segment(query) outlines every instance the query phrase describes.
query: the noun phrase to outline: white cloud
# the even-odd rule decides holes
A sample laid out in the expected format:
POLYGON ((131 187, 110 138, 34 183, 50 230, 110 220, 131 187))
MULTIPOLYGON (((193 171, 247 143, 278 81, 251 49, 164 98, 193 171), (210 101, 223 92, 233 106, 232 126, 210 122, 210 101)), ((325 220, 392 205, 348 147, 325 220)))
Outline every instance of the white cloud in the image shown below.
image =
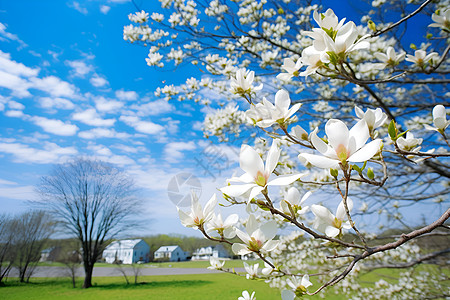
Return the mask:
POLYGON ((71 84, 67 82, 63 81, 59 78, 54 76, 50 76, 42 78, 31 78, 31 88, 35 88, 43 91, 48 93, 53 96, 57 97, 61 97, 61 96, 70 98, 75 96, 75 87, 71 84))
POLYGON ((119 90, 115 92, 116 97, 121 100, 125 100, 129 101, 131 100, 135 100, 138 98, 138 94, 134 91, 129 91, 119 90))
POLYGON ((69 7, 71 7, 78 11, 79 12, 85 15, 89 12, 88 11, 85 7, 81 7, 80 3, 79 3, 75 1, 71 4, 69 4, 69 7))
POLYGON ((10 102, 9 100, 8 104, 9 108, 16 110, 24 110, 25 108, 25 106, 21 103, 14 101, 11 100, 10 102))
POLYGON ((164 127, 158 124, 148 121, 143 121, 138 118, 139 117, 131 116, 120 116, 119 120, 132 127, 137 131, 142 133, 149 134, 164 134, 164 127))
POLYGON ((139 105, 132 105, 131 108, 136 110, 138 115, 140 116, 144 116, 157 115, 165 113, 174 111, 175 107, 168 102, 169 101, 162 99, 158 100, 139 105))
POLYGON ((31 96, 30 92, 28 91, 29 83, 28 81, 21 78, 15 75, 10 74, 1 70, 0 71, 0 87, 8 88, 12 91, 12 95, 21 98, 27 97, 31 96))
POLYGON ((79 77, 84 77, 84 76, 94 70, 92 66, 87 64, 83 61, 79 60, 74 60, 76 61, 66 61, 66 64, 70 66, 73 70, 73 75, 79 77))
POLYGON ((25 116, 25 115, 22 110, 10 110, 5 112, 5 115, 9 117, 14 117, 21 118, 25 116))
POLYGON ((93 77, 90 78, 90 82, 93 86, 98 87, 102 87, 108 84, 108 82, 105 78, 101 77, 97 74, 94 74, 93 77))
POLYGON ((48 142, 44 142, 43 149, 30 148, 30 146, 18 143, 0 143, 0 152, 1 152, 13 155, 14 157, 13 161, 20 163, 37 163, 41 164, 56 163, 60 163, 66 161, 70 157, 77 154, 77 150, 73 147, 61 147, 53 143, 48 142))
POLYGON ((165 159, 169 162, 173 162, 171 163, 177 162, 183 158, 184 156, 183 151, 190 151, 196 149, 196 146, 194 142, 190 141, 191 142, 174 142, 166 144, 164 151, 165 157, 165 159))
POLYGON ((87 110, 73 114, 72 119, 75 120, 79 121, 85 124, 92 126, 113 126, 116 120, 114 119, 102 119, 98 114, 94 108, 89 108, 87 110))
POLYGON ((56 97, 41 97, 39 100, 39 104, 42 108, 49 109, 57 109, 70 110, 75 108, 75 106, 71 101, 64 98, 56 97))
POLYGON ((10 54, 8 53, 2 52, 0 49, 0 70, 2 70, 10 74, 18 76, 22 76, 26 77, 37 76, 40 70, 39 68, 30 68, 22 64, 12 60, 10 54))
POLYGON ((99 128, 93 128, 93 129, 86 131, 79 132, 78 136, 85 139, 89 139, 108 138, 126 139, 130 137, 131 137, 131 135, 127 133, 122 132, 118 132, 113 129, 99 128))
POLYGON ((44 117, 34 116, 32 118, 31 116, 31 121, 42 128, 45 132, 51 133, 56 135, 67 136, 71 136, 75 135, 78 130, 77 126, 70 123, 64 123, 63 121, 55 119, 48 119, 44 117))
POLYGON ((203 122, 199 121, 195 121, 193 124, 192 129, 200 131, 204 130, 203 129, 203 122))
POLYGON ((0 22, 0 40, 5 40, 5 39, 14 41, 18 42, 21 46, 23 49, 23 47, 27 47, 27 44, 20 39, 17 35, 10 33, 6 31, 6 25, 0 22))
POLYGON ((96 107, 99 111, 106 112, 116 111, 123 107, 124 104, 122 102, 109 99, 105 99, 104 97, 99 97, 94 99, 96 107))
POLYGON ((9 186, 11 185, 17 185, 17 183, 7 184, 9 183, 5 184, 2 182, 8 182, 0 179, 0 197, 9 198, 7 199, 24 200, 32 200, 37 197, 36 196, 35 187, 33 186, 9 186), (4 186, 4 185, 8 185, 8 186, 4 186))
POLYGON ((101 5, 100 8, 101 13, 106 14, 108 13, 111 8, 112 7, 110 7, 106 5, 101 5))
POLYGON ((90 150, 94 152, 95 157, 103 161, 113 164, 120 165, 120 166, 127 165, 134 165, 135 161, 127 156, 114 154, 110 149, 103 145, 95 145, 93 144, 86 147, 90 150))

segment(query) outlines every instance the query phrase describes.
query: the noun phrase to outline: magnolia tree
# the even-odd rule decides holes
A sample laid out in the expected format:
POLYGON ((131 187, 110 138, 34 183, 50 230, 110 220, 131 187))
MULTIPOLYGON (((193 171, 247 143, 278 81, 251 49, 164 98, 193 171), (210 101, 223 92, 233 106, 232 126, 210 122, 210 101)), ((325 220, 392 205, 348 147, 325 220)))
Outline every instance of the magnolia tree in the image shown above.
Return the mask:
MULTIPOLYGON (((262 259, 264 266, 244 264, 246 273, 238 273, 225 267, 224 262, 212 258, 210 267, 254 279, 265 280, 272 286, 280 288, 282 300, 318 294, 330 286, 337 292, 353 299, 405 299, 449 296, 448 277, 435 266, 431 268, 416 268, 421 263, 438 263, 450 250, 440 247, 421 249, 420 241, 435 236, 448 236, 450 227, 446 223, 450 215, 448 206, 450 145, 446 110, 450 105, 448 101, 450 33, 450 1, 373 1, 362 6, 367 13, 358 21, 350 21, 311 1, 277 1, 263 0, 205 1, 161 0, 161 11, 149 14, 143 11, 128 15, 132 24, 124 27, 124 40, 149 46, 147 65, 166 68, 189 62, 207 74, 199 78, 189 78, 181 86, 167 85, 156 90, 156 96, 183 101, 194 101, 212 108, 204 123, 205 136, 230 144, 244 137, 239 160, 242 175, 230 178, 220 190, 223 197, 222 206, 241 206, 248 217, 241 219, 233 213, 224 219, 218 211, 216 194, 203 207, 194 194, 190 211, 178 210, 182 224, 201 231, 206 238, 231 245, 235 255, 253 255, 262 259), (373 285, 361 284, 361 274, 381 268, 399 268, 398 277, 377 278, 373 285), (412 24, 423 24, 420 34, 408 30, 412 24), (207 98, 212 95, 221 95, 219 102, 207 98), (421 222, 418 210, 426 214, 421 222)), ((255 299, 256 294, 244 290, 240 299, 255 299)))

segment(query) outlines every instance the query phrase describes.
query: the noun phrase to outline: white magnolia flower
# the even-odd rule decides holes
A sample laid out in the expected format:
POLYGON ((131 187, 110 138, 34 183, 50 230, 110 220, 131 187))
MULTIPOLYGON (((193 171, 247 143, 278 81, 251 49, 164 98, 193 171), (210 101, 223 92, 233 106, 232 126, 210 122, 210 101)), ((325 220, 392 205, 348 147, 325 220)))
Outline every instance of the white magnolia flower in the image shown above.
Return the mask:
POLYGON ((291 131, 291 135, 296 138, 296 139, 300 141, 303 140, 307 141, 309 137, 308 133, 299 125, 297 125, 293 127, 291 131))
POLYGON ((306 174, 291 174, 278 176, 269 182, 269 178, 277 165, 281 151, 274 141, 268 152, 265 165, 259 154, 251 147, 247 145, 242 145, 240 155, 240 166, 246 173, 239 177, 233 177, 228 181, 243 183, 239 185, 229 185, 220 189, 222 193, 232 197, 238 197, 249 191, 250 191, 248 200, 251 200, 268 186, 278 186, 289 185, 306 174))
POLYGON ((372 134, 374 129, 375 129, 381 126, 385 123, 387 119, 387 115, 386 114, 382 112, 381 108, 373 109, 367 109, 365 113, 359 107, 355 106, 355 112, 358 118, 365 120, 367 125, 369 129, 369 133, 372 134))
POLYGON ((432 52, 426 55, 426 51, 422 50, 416 50, 413 57, 413 55, 412 55, 407 54, 405 60, 413 63, 420 67, 423 67, 433 59, 438 57, 438 53, 436 52, 432 52))
POLYGON ((255 293, 254 291, 251 295, 250 295, 248 291, 243 291, 242 294, 242 296, 237 299, 240 300, 256 300, 255 293))
POLYGON ((327 49, 327 52, 330 51, 334 52, 337 56, 342 56, 355 50, 366 49, 370 46, 369 42, 364 41, 369 35, 362 36, 357 42, 358 32, 356 25, 351 21, 344 25, 338 30, 334 39, 327 34, 323 35, 325 44, 327 49))
MULTIPOLYGON (((350 229, 351 225, 349 221, 347 221, 347 216, 343 202, 341 201, 336 211, 336 216, 331 213, 326 207, 319 205, 312 205, 311 210, 316 217, 313 224, 314 228, 321 232, 325 233, 327 236, 333 238, 339 235, 342 231, 342 229, 350 229)), ((347 202, 348 210, 351 211, 353 207, 353 201, 349 198, 347 198, 347 202)))
POLYGON ((397 144, 400 149, 406 151, 410 151, 415 152, 419 151, 422 147, 416 147, 418 146, 422 143, 423 139, 421 138, 414 138, 414 134, 410 132, 406 132, 406 137, 401 137, 396 140, 397 144))
POLYGON ((159 13, 153 12, 151 16, 151 19, 157 22, 162 22, 164 19, 164 15, 159 13))
MULTIPOLYGON (((264 263, 264 267, 261 271, 262 274, 266 276, 270 275, 274 269, 269 263, 265 262, 264 263)), ((272 264, 273 265, 274 265, 273 260, 269 257, 267 257, 266 260, 272 264)))
POLYGON ((239 220, 239 216, 237 214, 233 214, 227 217, 225 221, 224 222, 220 213, 216 215, 213 212, 213 214, 210 221, 206 224, 207 232, 215 231, 218 232, 222 237, 222 235, 226 238, 232 238, 236 235, 235 231, 234 226, 239 220))
POLYGON ((271 126, 276 123, 284 126, 284 125, 293 114, 297 112, 301 105, 300 103, 295 104, 290 109, 291 101, 288 92, 284 90, 279 90, 275 96, 275 105, 274 105, 263 97, 263 103, 258 105, 251 105, 251 107, 246 113, 247 118, 251 119, 255 124, 262 128, 265 128, 271 126))
POLYGON ((297 188, 293 187, 291 187, 287 192, 284 199, 283 200, 282 199, 280 204, 281 210, 285 213, 289 215, 291 214, 291 210, 289 208, 290 205, 293 211, 296 215, 300 215, 304 214, 308 211, 309 207, 309 206, 302 207, 302 205, 309 197, 312 193, 309 191, 301 197, 300 198, 300 193, 297 188))
POLYGON ((130 21, 137 23, 144 23, 148 21, 149 14, 142 10, 141 12, 137 12, 134 14, 129 14, 128 17, 130 21))
POLYGON ((257 252, 264 251, 268 252, 273 250, 279 245, 279 241, 273 241, 278 229, 276 221, 273 220, 263 224, 262 225, 257 222, 255 216, 252 214, 250 214, 246 226, 246 233, 236 228, 236 232, 238 236, 245 244, 235 243, 231 246, 233 251, 236 255, 243 255, 248 254, 252 252, 257 252))
POLYGON ((183 212, 178 206, 177 208, 179 217, 183 226, 188 227, 192 227, 196 229, 203 226, 203 224, 207 222, 212 218, 214 209, 217 204, 216 193, 212 196, 203 209, 198 200, 198 196, 193 192, 191 195, 191 212, 187 213, 183 212))
POLYGON ((263 86, 263 84, 261 84, 257 86, 253 86, 254 76, 254 71, 247 70, 243 68, 241 68, 236 72, 236 76, 234 79, 232 76, 230 83, 231 91, 236 94, 241 95, 249 95, 254 92, 261 90, 263 86))
POLYGON ((207 267, 207 269, 216 270, 221 270, 225 263, 225 261, 221 261, 217 258, 212 256, 210 258, 210 262, 211 266, 207 267))
POLYGON ((320 13, 320 14, 316 11, 314 11, 313 16, 314 19, 319 26, 323 29, 331 30, 336 31, 340 29, 344 23, 346 19, 347 18, 344 18, 340 21, 338 23, 338 17, 337 17, 332 9, 326 9, 328 10, 324 13, 320 13))
POLYGON ((316 50, 315 46, 311 46, 306 48, 302 51, 302 63, 307 66, 306 70, 300 73, 301 74, 298 75, 307 77, 317 71, 323 64, 321 57, 323 53, 323 52, 316 50))
POLYGON ((248 279, 253 279, 258 277, 258 271, 259 263, 257 263, 253 265, 249 265, 245 262, 243 263, 244 265, 245 271, 247 272, 246 277, 248 279))
POLYGON ((294 60, 290 58, 285 58, 281 67, 283 69, 288 73, 281 73, 276 76, 276 78, 283 81, 287 81, 290 79, 295 76, 299 76, 299 69, 303 66, 301 58, 298 59, 295 63, 294 60))
POLYGON ((382 62, 382 63, 375 64, 376 69, 383 69, 387 67, 388 66, 393 67, 397 65, 402 61, 405 59, 406 52, 402 52, 397 55, 393 47, 389 46, 387 49, 386 54, 384 53, 375 53, 374 55, 378 60, 382 62))
POLYGON ((299 158, 304 159, 313 165, 320 168, 337 168, 341 162, 344 166, 348 162, 363 162, 368 160, 374 156, 379 151, 381 143, 381 139, 377 139, 365 144, 369 137, 369 130, 365 120, 361 120, 349 130, 345 124, 341 121, 336 119, 330 119, 325 126, 325 130, 328 140, 328 144, 317 136, 317 127, 310 135, 311 142, 316 150, 318 150, 323 156, 313 154, 303 153, 299 154, 299 158))
POLYGON ((448 32, 450 32, 450 8, 447 8, 442 14, 438 14, 434 13, 433 12, 432 19, 435 23, 428 25, 430 27, 437 27, 448 32))
POLYGON ((433 109, 432 113, 433 117, 433 122, 435 127, 430 126, 426 124, 424 125, 427 130, 434 130, 443 133, 445 130, 450 124, 450 120, 447 121, 446 116, 446 108, 442 105, 436 105, 433 109))
POLYGON ((308 287, 312 285, 312 284, 309 280, 309 275, 305 274, 300 280, 298 277, 294 276, 291 278, 286 279, 287 284, 294 290, 283 290, 281 294, 282 298, 282 300, 292 300, 295 298, 296 294, 300 294, 301 295, 306 294, 307 290, 308 287))

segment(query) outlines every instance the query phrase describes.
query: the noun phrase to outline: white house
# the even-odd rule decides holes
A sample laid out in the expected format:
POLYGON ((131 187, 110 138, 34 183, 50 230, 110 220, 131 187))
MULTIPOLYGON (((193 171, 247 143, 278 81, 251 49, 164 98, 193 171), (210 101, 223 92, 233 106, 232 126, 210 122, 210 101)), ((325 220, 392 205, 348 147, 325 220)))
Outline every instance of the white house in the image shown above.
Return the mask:
POLYGON ((178 261, 183 261, 187 260, 189 253, 182 250, 179 246, 175 245, 176 246, 162 246, 157 250, 155 251, 154 255, 154 259, 157 260, 178 261))
POLYGON ((134 239, 132 240, 121 240, 113 242, 109 245, 106 248, 103 252, 103 257, 107 263, 113 263, 117 261, 125 264, 129 264, 136 263, 140 261, 149 262, 150 254, 150 247, 144 240, 140 239, 134 239))
POLYGON ((217 258, 228 258, 230 257, 228 252, 223 246, 219 244, 220 245, 204 247, 198 249, 194 252, 192 256, 192 260, 209 260, 211 256, 217 258))

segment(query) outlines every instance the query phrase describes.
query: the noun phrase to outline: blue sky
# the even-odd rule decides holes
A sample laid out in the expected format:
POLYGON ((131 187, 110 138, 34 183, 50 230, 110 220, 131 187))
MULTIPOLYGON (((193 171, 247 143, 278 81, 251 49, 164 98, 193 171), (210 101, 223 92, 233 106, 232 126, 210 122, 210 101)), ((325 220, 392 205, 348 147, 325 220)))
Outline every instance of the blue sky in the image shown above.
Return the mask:
MULTIPOLYGON (((154 95, 155 89, 165 81, 176 84, 185 80, 185 74, 193 72, 187 66, 168 71, 155 70, 144 63, 149 49, 126 43, 122 37, 123 26, 130 23, 126 15, 135 11, 134 5, 128 1, 109 0, 105 1, 0 1, 0 166, 0 212, 17 213, 29 208, 27 200, 37 199, 34 190, 41 176, 48 174, 53 165, 81 155, 96 157, 115 164, 127 171, 136 179, 144 205, 144 218, 150 222, 140 231, 147 234, 162 233, 181 233, 192 235, 193 231, 182 227, 179 222, 174 204, 167 197, 167 185, 171 178, 181 172, 196 173, 202 185, 203 197, 209 197, 223 182, 222 174, 208 175, 194 160, 209 144, 202 138, 201 123, 205 115, 198 106, 158 99, 154 95)), ((156 1, 148 1, 145 8, 151 10, 156 1)))
MULTIPOLYGON (((173 70, 162 70, 148 67, 145 62, 148 52, 147 48, 127 43, 122 38, 123 26, 130 24, 127 15, 137 10, 132 2, 127 0, 53 1, 38 1, 28 0, 14 1, 0 0, 0 213, 19 213, 29 208, 28 201, 37 198, 34 188, 39 182, 40 177, 49 173, 53 165, 77 156, 90 156, 115 164, 127 171, 135 178, 144 206, 143 214, 148 223, 137 234, 177 233, 191 235, 196 233, 180 224, 174 205, 168 196, 168 183, 180 173, 197 175, 201 186, 201 198, 205 201, 218 189, 233 172, 232 168, 223 171, 211 169, 206 170, 199 164, 205 152, 219 153, 228 161, 224 164, 231 167, 237 160, 238 146, 212 146, 203 138, 201 123, 205 115, 205 109, 196 104, 158 99, 154 94, 156 88, 165 84, 180 84, 193 75, 199 78, 203 75, 190 66, 179 66, 173 70)), ((348 16, 345 12, 351 9, 347 2, 324 1, 333 8, 339 17, 348 16)), ((139 1, 145 11, 157 11, 159 4, 157 0, 139 1)), ((425 26, 423 22, 415 22, 411 26, 425 26)), ((189 188, 185 186, 179 194, 187 192, 189 188)), ((411 36, 407 34, 405 42, 409 43, 411 36)))

